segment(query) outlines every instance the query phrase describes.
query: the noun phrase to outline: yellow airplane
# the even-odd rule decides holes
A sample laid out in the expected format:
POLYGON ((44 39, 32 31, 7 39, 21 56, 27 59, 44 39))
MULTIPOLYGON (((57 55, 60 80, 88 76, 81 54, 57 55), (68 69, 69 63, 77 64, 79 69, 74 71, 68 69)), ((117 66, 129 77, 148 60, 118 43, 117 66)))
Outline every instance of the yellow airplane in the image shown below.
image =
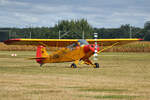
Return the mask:
POLYGON ((99 68, 99 64, 98 63, 94 63, 89 59, 92 55, 96 55, 96 54, 101 52, 105 50, 106 49, 110 48, 117 45, 122 45, 133 42, 138 41, 143 39, 11 39, 4 42, 4 43, 8 45, 35 45, 37 46, 37 50, 36 57, 34 58, 29 58, 31 59, 35 59, 40 65, 41 66, 46 63, 54 63, 71 62, 75 62, 71 64, 72 69, 73 68, 77 68, 77 65, 80 63, 78 62, 83 62, 84 64, 91 65, 95 68, 99 68), (57 47, 62 48, 49 55, 46 50, 46 47, 57 47), (104 47, 106 48, 103 48, 104 47))

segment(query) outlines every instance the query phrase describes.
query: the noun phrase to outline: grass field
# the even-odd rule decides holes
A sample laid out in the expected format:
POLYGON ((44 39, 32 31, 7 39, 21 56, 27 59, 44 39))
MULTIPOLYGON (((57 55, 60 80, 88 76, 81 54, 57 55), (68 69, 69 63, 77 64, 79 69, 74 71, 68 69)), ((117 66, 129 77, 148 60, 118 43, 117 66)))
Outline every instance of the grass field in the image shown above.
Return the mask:
POLYGON ((4 51, 0 51, 0 100, 100 100, 150 100, 150 53, 109 53, 111 52, 99 54, 99 62, 102 68, 97 69, 84 65, 79 66, 76 70, 69 67, 71 63, 46 64, 42 68, 34 61, 24 59, 26 58, 35 56, 35 52, 29 51, 10 51, 12 52, 4 51), (9 56, 13 53, 17 53, 18 57, 13 57, 9 56))

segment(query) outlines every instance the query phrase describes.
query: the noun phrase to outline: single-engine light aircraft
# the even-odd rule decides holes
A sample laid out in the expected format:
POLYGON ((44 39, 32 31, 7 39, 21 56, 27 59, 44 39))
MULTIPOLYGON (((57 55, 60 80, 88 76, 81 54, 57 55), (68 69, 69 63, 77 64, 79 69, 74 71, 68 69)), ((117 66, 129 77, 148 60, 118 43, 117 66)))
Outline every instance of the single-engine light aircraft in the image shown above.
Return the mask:
POLYGON ((93 66, 95 68, 99 68, 99 64, 98 63, 94 63, 89 59, 92 55, 96 55, 95 56, 106 49, 110 48, 114 46, 118 46, 133 42, 141 40, 142 39, 11 39, 4 42, 4 43, 8 45, 36 45, 37 47, 36 57, 29 59, 35 59, 38 64, 39 62, 40 66, 41 66, 46 63, 56 63, 69 62, 73 62, 71 65, 72 68, 77 68, 77 65, 80 63, 78 62, 82 62, 85 64, 93 66), (57 47, 62 48, 49 55, 46 50, 46 47, 57 47))

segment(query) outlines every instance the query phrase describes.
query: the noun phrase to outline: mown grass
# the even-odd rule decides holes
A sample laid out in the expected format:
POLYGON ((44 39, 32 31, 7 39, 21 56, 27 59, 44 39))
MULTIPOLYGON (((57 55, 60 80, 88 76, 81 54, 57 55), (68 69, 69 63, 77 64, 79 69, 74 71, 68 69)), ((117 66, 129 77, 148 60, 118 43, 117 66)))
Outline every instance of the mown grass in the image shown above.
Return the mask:
POLYGON ((150 100, 150 61, 149 63, 150 57, 150 53, 113 53, 109 52, 107 53, 103 53, 99 55, 99 60, 96 62, 100 63, 101 68, 95 69, 89 66, 85 65, 78 65, 77 69, 70 68, 71 63, 58 63, 46 64, 41 67, 36 62, 31 60, 25 59, 29 57, 34 57, 35 52, 31 51, 0 51, 0 99, 3 100, 98 100, 96 99, 105 100, 146 100, 150 100), (15 58, 10 55, 15 52, 17 55, 15 58))

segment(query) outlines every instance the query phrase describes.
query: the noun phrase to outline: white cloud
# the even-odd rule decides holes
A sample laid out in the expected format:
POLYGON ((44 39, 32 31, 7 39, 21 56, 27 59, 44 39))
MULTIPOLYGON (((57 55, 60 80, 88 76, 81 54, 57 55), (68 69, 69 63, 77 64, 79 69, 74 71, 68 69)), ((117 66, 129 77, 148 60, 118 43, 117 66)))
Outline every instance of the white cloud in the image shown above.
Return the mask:
POLYGON ((15 17, 16 16, 18 20, 22 20, 22 21, 31 23, 35 23, 39 22, 39 19, 38 18, 31 15, 28 15, 19 13, 15 13, 15 17))
POLYGON ((75 19, 86 18, 92 26, 97 27, 119 27, 121 23, 122 24, 130 24, 136 26, 142 27, 144 23, 144 21, 149 20, 150 20, 150 16, 149 12, 150 8, 148 4, 150 3, 150 1, 148 0, 142 0, 144 1, 138 0, 125 0, 127 1, 120 0, 116 0, 108 2, 108 0, 93 0, 95 1, 89 0, 39 0, 35 0, 31 1, 27 0, 0 0, 0 24, 1 22, 0 27, 11 26, 17 26, 32 25, 30 24, 37 26, 52 26, 58 22, 59 20, 66 19, 75 19))
POLYGON ((14 6, 24 6, 28 5, 28 3, 22 2, 11 0, 0 0, 0 5, 7 6, 13 5, 14 6))
POLYGON ((7 5, 9 3, 8 0, 0 0, 0 5, 7 5))

